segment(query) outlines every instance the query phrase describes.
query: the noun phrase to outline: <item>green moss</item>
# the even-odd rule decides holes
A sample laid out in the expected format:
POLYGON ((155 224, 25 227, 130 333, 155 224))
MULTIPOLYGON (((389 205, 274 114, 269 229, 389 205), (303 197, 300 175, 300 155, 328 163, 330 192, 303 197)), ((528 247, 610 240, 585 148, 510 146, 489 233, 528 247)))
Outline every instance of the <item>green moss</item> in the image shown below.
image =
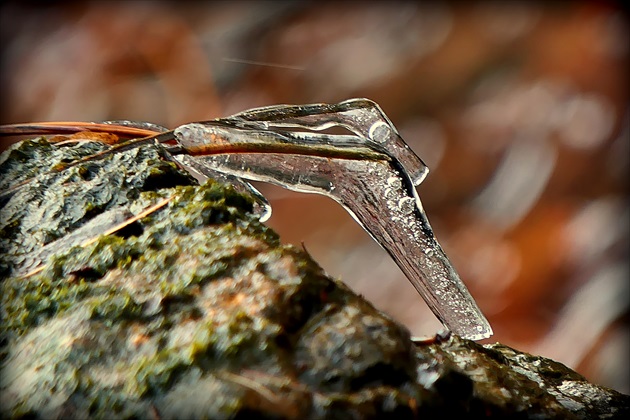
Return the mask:
MULTIPOLYGON (((86 410, 94 417, 104 417, 113 413, 122 419, 147 410, 142 398, 167 391, 183 372, 216 364, 225 359, 233 359, 237 365, 246 357, 265 361, 265 350, 257 351, 256 331, 266 326, 255 328, 246 312, 239 313, 231 323, 217 327, 214 321, 207 322, 196 330, 194 339, 184 347, 170 341, 169 334, 186 320, 199 318, 203 313, 191 303, 200 286, 227 274, 251 254, 242 245, 234 244, 231 239, 249 235, 264 241, 279 243, 278 236, 252 216, 253 200, 236 192, 233 188, 210 181, 201 186, 172 185, 186 181, 186 176, 169 177, 178 169, 171 163, 152 158, 129 173, 119 170, 125 157, 119 157, 82 164, 53 177, 62 185, 55 192, 56 203, 48 203, 44 215, 55 222, 41 221, 27 235, 38 234, 47 242, 64 235, 80 223, 117 205, 124 205, 133 213, 137 214, 167 197, 174 197, 165 207, 138 221, 136 234, 127 236, 116 233, 102 237, 85 246, 76 246, 54 253, 40 274, 26 278, 7 278, 2 282, 0 338, 4 339, 0 355, 5 359, 8 346, 49 319, 86 308, 90 320, 114 329, 133 323, 141 327, 146 335, 160 350, 128 364, 121 371, 131 373, 125 389, 107 389, 83 373, 78 392, 85 397, 86 410), (133 289, 115 279, 103 280, 113 270, 121 270, 125 276, 138 278, 139 286, 145 281, 152 296, 138 300, 133 289), (82 182, 97 175, 111 188, 84 188, 82 182), (146 314, 146 299, 158 302, 159 310, 146 314), (109 172, 107 160, 114 160, 117 166, 109 172)), ((9 207, 2 216, 9 222, 0 225, 4 240, 10 238, 9 247, 16 246, 14 255, 2 262, 19 261, 19 252, 31 252, 23 239, 27 234, 21 209, 9 207)), ((92 153, 98 146, 85 145, 66 149, 72 157, 54 156, 42 164, 49 168, 92 153)), ((34 149, 45 147, 55 154, 60 151, 43 144, 26 144, 14 154, 30 164, 34 149)), ((77 363, 88 364, 103 351, 95 349, 72 357, 77 363)), ((27 176, 39 173, 34 166, 27 176)), ((140 150, 137 155, 151 155, 140 150)))
POLYGON ((2 336, 20 335, 39 324, 44 320, 63 312, 77 302, 93 293, 93 286, 84 281, 68 282, 63 279, 56 280, 43 276, 35 276, 27 279, 13 278, 7 280, 2 283, 2 322, 0 328, 2 336))
POLYGON ((90 307, 90 315, 92 319, 97 319, 106 321, 111 324, 125 320, 140 318, 142 313, 142 305, 138 304, 129 294, 123 291, 119 291, 109 290, 109 291, 93 298, 86 302, 90 307))
MULTIPOLYGON (((129 173, 126 181, 120 177, 120 162, 127 159, 123 156, 82 164, 67 172, 84 177, 96 170, 106 179, 109 169, 120 185, 120 191, 98 190, 85 190, 85 198, 77 199, 78 190, 60 188, 58 197, 65 203, 53 210, 41 213, 48 217, 66 217, 76 211, 68 205, 78 204, 81 208, 78 218, 88 218, 105 210, 117 202, 126 202, 129 197, 135 197, 127 206, 133 212, 138 213, 163 198, 173 196, 173 200, 164 208, 139 221, 142 231, 141 235, 125 238, 113 234, 100 238, 85 247, 76 246, 53 255, 41 274, 25 278, 7 278, 2 283, 2 299, 0 335, 6 338, 23 334, 47 319, 60 314, 73 305, 90 299, 94 316, 112 319, 118 316, 136 316, 140 308, 116 288, 99 286, 99 280, 114 268, 139 273, 160 273, 160 291, 167 297, 179 298, 190 295, 192 288, 226 273, 235 262, 227 244, 217 240, 224 235, 246 231, 259 233, 262 238, 273 238, 269 231, 248 214, 253 208, 252 199, 235 192, 233 188, 209 181, 201 187, 181 186, 165 189, 157 188, 162 184, 172 184, 173 180, 166 180, 177 168, 173 163, 161 160, 149 151, 141 150, 129 155, 152 156, 129 173), (208 264, 196 264, 194 270, 181 274, 177 266, 185 261, 188 256, 205 259, 208 264), (210 232, 204 232, 203 238, 190 239, 189 234, 207 226, 216 226, 219 231, 214 235, 210 232), (147 179, 153 180, 149 190, 137 192, 137 186, 147 187, 147 179), (111 169, 107 160, 117 160, 111 169)), ((96 143, 83 143, 73 147, 53 148, 44 140, 25 141, 13 148, 0 167, 0 173, 5 173, 14 182, 41 173, 57 163, 66 162, 103 150, 103 146, 96 143), (27 173, 15 174, 22 164, 26 164, 27 173)), ((2 210, 5 223, 0 226, 4 243, 11 250, 13 245, 28 245, 28 241, 22 241, 23 235, 32 236, 32 227, 28 234, 22 230, 24 218, 19 207, 8 206, 2 210), (8 211, 17 211, 13 217, 8 211)), ((43 221, 37 228, 46 242, 63 235, 66 229, 57 224, 49 225, 43 221)), ((27 247, 21 251, 16 248, 14 256, 9 253, 0 263, 5 268, 10 266, 10 257, 19 262, 20 252, 30 252, 27 247)), ((178 172, 177 182, 185 182, 187 177, 178 172)))
POLYGON ((44 271, 44 275, 53 278, 64 277, 75 273, 78 277, 82 277, 82 273, 87 272, 90 277, 100 278, 109 270, 113 268, 123 268, 129 265, 131 261, 141 255, 142 251, 128 242, 123 238, 113 235, 99 237, 99 239, 85 247, 76 246, 64 253, 54 256, 44 271))
POLYGON ((188 364, 180 357, 176 353, 165 351, 161 351, 154 357, 142 359, 133 370, 135 382, 129 384, 130 388, 128 389, 132 395, 144 396, 148 394, 153 395, 169 387, 177 378, 187 368, 188 364))

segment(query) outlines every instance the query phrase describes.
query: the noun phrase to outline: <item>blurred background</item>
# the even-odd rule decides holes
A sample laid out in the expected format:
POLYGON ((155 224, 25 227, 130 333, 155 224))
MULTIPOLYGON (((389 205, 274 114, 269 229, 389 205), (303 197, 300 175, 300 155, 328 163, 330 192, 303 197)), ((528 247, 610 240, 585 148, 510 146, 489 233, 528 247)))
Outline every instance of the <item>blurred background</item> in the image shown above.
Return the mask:
MULTIPOLYGON (((629 21, 615 2, 440 2, 419 4, 412 2, 144 2, 40 4, 5 3, 0 6, 2 122, 126 119, 155 122, 169 127, 224 116, 253 107, 282 103, 336 102, 353 97, 366 97, 378 102, 413 149, 425 160, 431 172, 418 191, 439 240, 496 332, 490 340, 561 361, 595 382, 630 394, 629 268, 628 264, 629 212, 628 192, 630 147, 628 95, 629 21)), ((339 278, 419 336, 430 335, 441 326, 388 255, 340 207, 328 199, 258 184, 273 206, 272 226, 285 242, 304 247, 332 277, 339 278)))

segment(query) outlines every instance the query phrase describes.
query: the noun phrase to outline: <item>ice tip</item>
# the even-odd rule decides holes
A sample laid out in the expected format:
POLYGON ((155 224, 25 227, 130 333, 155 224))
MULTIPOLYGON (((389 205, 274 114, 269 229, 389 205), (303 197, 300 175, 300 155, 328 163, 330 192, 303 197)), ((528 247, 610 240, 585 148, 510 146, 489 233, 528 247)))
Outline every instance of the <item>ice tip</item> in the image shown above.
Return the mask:
POLYGON ((462 338, 467 339, 473 341, 477 341, 489 338, 494 334, 492 328, 488 323, 484 325, 477 325, 472 331, 468 331, 460 333, 454 332, 462 338))

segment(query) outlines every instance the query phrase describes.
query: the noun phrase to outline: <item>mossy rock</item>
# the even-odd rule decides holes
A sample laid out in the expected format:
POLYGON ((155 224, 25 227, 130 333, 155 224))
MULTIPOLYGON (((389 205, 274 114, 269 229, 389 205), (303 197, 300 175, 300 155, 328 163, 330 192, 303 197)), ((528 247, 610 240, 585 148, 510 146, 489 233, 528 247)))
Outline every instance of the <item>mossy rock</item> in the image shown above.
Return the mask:
POLYGON ((595 385, 559 363, 528 355, 498 344, 483 346, 457 337, 439 336, 430 342, 413 343, 407 330, 338 281, 328 277, 304 250, 280 244, 278 236, 256 219, 251 198, 235 192, 230 186, 208 181, 201 185, 179 168, 159 145, 149 145, 58 171, 64 164, 102 150, 107 146, 89 142, 57 146, 39 138, 15 145, 0 158, 1 190, 31 178, 35 179, 0 205, 2 300, 0 407, 5 418, 230 418, 250 416, 276 418, 462 417, 563 418, 625 417, 629 412, 629 397, 595 385), (160 201, 165 205, 108 236, 97 235, 106 227, 139 214, 160 201))

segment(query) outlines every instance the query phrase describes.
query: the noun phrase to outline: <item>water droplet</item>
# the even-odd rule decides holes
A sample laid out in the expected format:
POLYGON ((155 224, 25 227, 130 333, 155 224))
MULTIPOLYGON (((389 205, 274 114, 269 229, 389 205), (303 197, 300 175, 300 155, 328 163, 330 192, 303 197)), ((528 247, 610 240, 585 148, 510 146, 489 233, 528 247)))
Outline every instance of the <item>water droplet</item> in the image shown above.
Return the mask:
POLYGON ((382 121, 378 121, 371 126, 368 133, 369 138, 373 141, 377 143, 384 143, 388 138, 390 133, 390 129, 387 124, 382 121))

